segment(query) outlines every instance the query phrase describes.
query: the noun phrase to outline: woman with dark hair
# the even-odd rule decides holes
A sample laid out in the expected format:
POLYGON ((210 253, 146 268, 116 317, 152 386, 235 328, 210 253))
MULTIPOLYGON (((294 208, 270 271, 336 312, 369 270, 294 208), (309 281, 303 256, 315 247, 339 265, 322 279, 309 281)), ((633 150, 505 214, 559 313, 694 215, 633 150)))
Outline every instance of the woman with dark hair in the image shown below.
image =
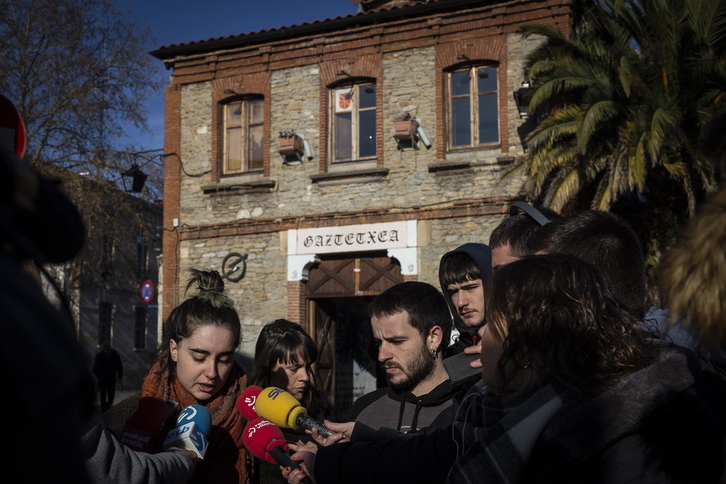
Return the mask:
POLYGON ((274 386, 284 389, 293 395, 307 410, 307 414, 320 421, 331 418, 332 412, 325 399, 315 384, 312 366, 318 359, 318 350, 314 342, 300 325, 284 319, 277 319, 263 327, 256 343, 252 383, 262 388, 274 386))
MULTIPOLYGON (((398 483, 404 475, 410 482, 453 483, 591 483, 616 484, 624 482, 719 483, 724 458, 723 381, 703 369, 696 354, 643 331, 635 318, 617 302, 594 267, 571 255, 552 254, 525 258, 506 265, 494 273, 487 295, 487 324, 480 331, 482 343, 482 379, 463 399, 452 427, 426 435, 394 440, 340 443, 318 449, 314 460, 309 454, 301 455, 319 484, 332 482, 361 483, 398 483), (375 466, 360 467, 359 462, 375 462, 375 466)), ((301 473, 283 471, 289 482, 298 484, 301 473)))
POLYGON ((661 345, 638 327, 639 320, 629 313, 617 302, 594 267, 573 256, 562 254, 532 257, 505 269, 490 289, 490 326, 482 330, 482 356, 489 362, 482 367, 482 379, 497 389, 500 394, 510 393, 537 379, 553 380, 578 395, 592 396, 603 392, 654 361, 661 345))
POLYGON ((192 276, 188 282, 185 294, 193 287, 198 290, 197 294, 187 299, 173 310, 164 325, 163 337, 156 359, 143 384, 142 395, 177 402, 181 409, 193 404, 205 406, 212 418, 212 430, 208 437, 209 444, 204 460, 197 464, 193 478, 188 482, 199 483, 205 482, 239 484, 251 482, 250 461, 242 442, 242 433, 246 422, 235 406, 237 398, 247 388, 247 376, 233 358, 240 341, 241 323, 232 301, 224 292, 224 282, 216 271, 191 270, 192 276))
MULTIPOLYGON (((319 352, 314 342, 300 325, 284 319, 278 319, 265 325, 259 335, 256 343, 252 383, 262 388, 273 386, 281 388, 293 395, 307 411, 308 415, 321 422, 325 419, 332 420, 332 411, 322 394, 315 385, 312 365, 317 361, 319 352)), ((287 481, 280 475, 279 466, 256 459, 259 470, 260 484, 283 483, 287 481)), ((298 443, 302 440, 310 440, 303 431, 284 430, 287 442, 298 443)))

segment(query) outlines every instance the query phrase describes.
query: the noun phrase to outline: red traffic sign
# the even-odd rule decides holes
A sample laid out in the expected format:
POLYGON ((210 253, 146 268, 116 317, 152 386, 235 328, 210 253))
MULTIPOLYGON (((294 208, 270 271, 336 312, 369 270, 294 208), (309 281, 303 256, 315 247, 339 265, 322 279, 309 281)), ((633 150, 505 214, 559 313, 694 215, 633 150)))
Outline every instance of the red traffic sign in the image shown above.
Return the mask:
POLYGON ((14 104, 0 93, 0 150, 14 152, 18 158, 23 158, 27 143, 27 138, 25 126, 21 116, 14 104))
POLYGON ((149 304, 153 300, 154 294, 154 283, 150 280, 146 280, 142 285, 140 291, 141 299, 145 304, 149 304))

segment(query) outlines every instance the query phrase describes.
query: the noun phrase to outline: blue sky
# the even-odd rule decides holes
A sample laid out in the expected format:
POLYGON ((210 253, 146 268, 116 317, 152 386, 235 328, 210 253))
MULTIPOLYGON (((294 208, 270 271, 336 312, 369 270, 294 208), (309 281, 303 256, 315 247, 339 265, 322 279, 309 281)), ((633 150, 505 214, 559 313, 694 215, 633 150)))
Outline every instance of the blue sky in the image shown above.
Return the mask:
MULTIPOLYGON (((150 50, 169 45, 257 31, 357 13, 357 6, 352 5, 351 0, 170 0, 116 0, 116 6, 119 10, 128 12, 140 26, 149 27, 157 43, 151 46, 150 50)), ((151 137, 130 136, 143 149, 151 150, 163 148, 164 104, 163 90, 147 102, 149 126, 152 132, 151 137)))

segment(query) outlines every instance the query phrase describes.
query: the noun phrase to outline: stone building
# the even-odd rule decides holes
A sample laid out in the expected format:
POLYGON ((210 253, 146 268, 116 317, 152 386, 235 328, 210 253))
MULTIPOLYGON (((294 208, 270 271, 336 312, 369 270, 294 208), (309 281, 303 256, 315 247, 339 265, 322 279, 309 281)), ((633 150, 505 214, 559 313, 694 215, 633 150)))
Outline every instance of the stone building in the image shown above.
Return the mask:
POLYGON ((162 312, 165 317, 182 299, 189 268, 214 269, 226 275, 226 286, 237 305, 243 324, 242 355, 251 358, 260 328, 272 319, 287 318, 304 326, 323 350, 317 374, 340 410, 381 382, 367 330, 366 303, 389 286, 404 280, 419 280, 438 286, 437 272, 440 255, 466 242, 487 242, 491 231, 519 197, 522 179, 502 176, 523 152, 523 139, 532 122, 522 118, 513 94, 523 86, 525 57, 539 39, 523 39, 515 32, 522 23, 545 23, 567 28, 569 0, 468 0, 412 1, 352 0, 360 6, 358 14, 239 35, 165 46, 152 53, 173 72, 166 92, 165 173, 162 312))
MULTIPOLYGON (((49 270, 62 290, 75 317, 79 342, 86 351, 90 365, 105 341, 119 352, 124 368, 123 379, 117 390, 136 390, 140 388, 158 346, 159 312, 155 289, 159 276, 158 260, 161 249, 160 234, 163 214, 161 203, 148 201, 132 194, 133 190, 122 190, 114 184, 98 181, 53 165, 44 166, 45 174, 63 181, 64 188, 81 213, 86 229, 86 240, 80 252, 71 262, 49 266, 49 270)), ((46 294, 56 305, 60 304, 56 290, 46 281, 46 294)))
POLYGON ((79 321, 78 336, 82 345, 93 356, 99 351, 105 341, 119 352, 124 368, 123 382, 116 388, 120 390, 139 389, 153 361, 158 345, 158 306, 155 296, 155 287, 159 271, 153 229, 161 223, 161 205, 133 198, 124 207, 123 219, 128 226, 128 233, 114 233, 111 228, 97 227, 88 231, 88 247, 95 248, 93 256, 100 258, 96 271, 82 273, 75 291, 79 321))

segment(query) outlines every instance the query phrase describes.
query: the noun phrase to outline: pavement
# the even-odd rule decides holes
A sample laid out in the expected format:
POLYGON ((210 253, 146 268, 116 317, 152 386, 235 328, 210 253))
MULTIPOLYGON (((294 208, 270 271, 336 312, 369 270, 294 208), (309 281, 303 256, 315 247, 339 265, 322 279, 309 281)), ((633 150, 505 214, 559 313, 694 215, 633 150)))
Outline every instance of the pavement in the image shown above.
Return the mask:
MULTIPOLYGON (((117 405, 118 403, 131 396, 140 393, 141 389, 120 389, 116 388, 113 405, 117 405)), ((94 406, 97 413, 101 414, 100 400, 100 396, 98 392, 96 392, 96 397, 94 402, 94 406)))

